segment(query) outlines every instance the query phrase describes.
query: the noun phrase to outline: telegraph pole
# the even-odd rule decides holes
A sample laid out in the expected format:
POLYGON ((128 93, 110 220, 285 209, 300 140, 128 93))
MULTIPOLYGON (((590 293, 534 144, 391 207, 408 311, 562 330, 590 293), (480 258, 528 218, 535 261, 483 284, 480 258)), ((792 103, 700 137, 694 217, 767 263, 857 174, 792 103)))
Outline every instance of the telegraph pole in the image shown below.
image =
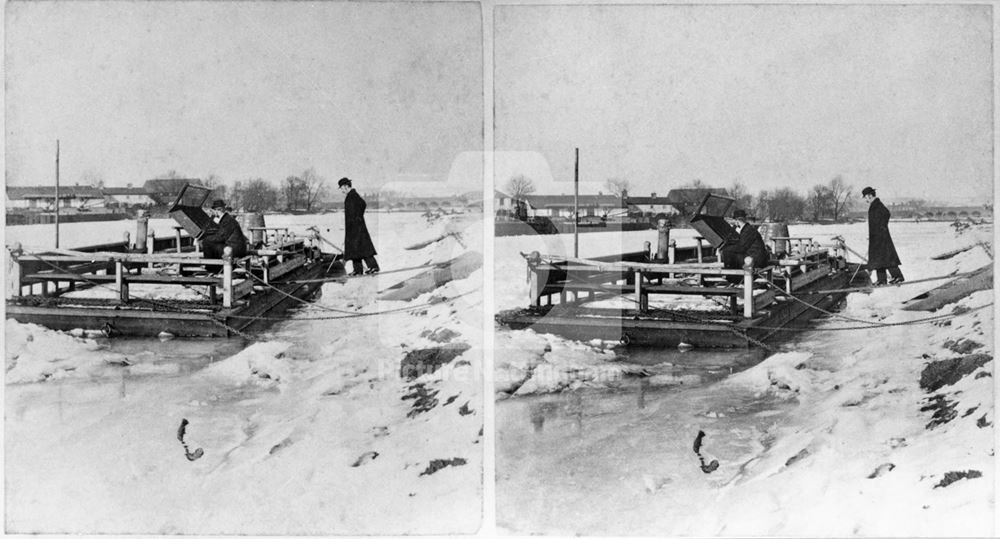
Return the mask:
POLYGON ((60 189, 59 176, 60 146, 58 138, 57 140, 56 158, 55 162, 56 166, 55 183, 55 247, 59 249, 59 234, 60 224, 59 215, 60 217, 59 208, 60 189))
POLYGON ((579 148, 575 148, 574 184, 574 257, 579 258, 579 239, 578 234, 579 212, 578 206, 579 184, 579 148))

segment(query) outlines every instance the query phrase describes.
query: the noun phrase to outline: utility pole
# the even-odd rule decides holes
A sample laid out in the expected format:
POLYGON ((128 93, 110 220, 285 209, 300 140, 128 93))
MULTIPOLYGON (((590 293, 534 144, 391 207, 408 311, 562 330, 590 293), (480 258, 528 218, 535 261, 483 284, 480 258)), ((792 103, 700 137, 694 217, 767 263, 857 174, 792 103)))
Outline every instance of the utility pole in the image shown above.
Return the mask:
POLYGON ((60 215, 59 210, 60 188, 59 176, 60 160, 60 144, 57 138, 56 160, 55 163, 56 164, 55 185, 55 248, 59 249, 59 237, 60 221, 59 219, 60 215))
POLYGON ((579 212, 578 206, 579 186, 579 148, 575 148, 575 155, 574 180, 574 258, 579 258, 579 239, 578 234, 579 212))

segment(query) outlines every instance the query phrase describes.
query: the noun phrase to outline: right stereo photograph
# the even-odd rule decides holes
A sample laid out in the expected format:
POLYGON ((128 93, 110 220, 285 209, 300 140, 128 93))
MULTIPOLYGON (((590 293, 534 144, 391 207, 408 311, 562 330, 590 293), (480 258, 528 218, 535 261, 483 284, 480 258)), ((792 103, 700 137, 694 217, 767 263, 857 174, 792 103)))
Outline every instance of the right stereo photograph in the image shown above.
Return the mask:
POLYGON ((618 5, 506 5, 493 9, 495 353, 494 357, 496 520, 499 533, 513 535, 784 536, 989 536, 995 534, 994 243, 994 14, 992 5, 814 5, 800 4, 618 5))

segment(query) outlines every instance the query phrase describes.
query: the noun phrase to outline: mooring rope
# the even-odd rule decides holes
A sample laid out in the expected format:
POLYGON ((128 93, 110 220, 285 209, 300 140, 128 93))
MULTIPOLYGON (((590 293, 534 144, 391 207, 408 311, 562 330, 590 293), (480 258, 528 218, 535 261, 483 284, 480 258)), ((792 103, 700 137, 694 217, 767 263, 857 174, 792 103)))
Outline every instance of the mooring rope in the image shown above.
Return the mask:
POLYGON ((755 326, 762 329, 782 331, 798 331, 802 332, 825 331, 848 331, 872 329, 884 327, 890 327, 916 325, 926 323, 931 323, 955 318, 962 315, 982 310, 993 305, 993 301, 989 303, 963 311, 955 312, 907 321, 891 323, 878 323, 878 325, 836 327, 824 328, 799 328, 777 327, 755 326))
POLYGON ((935 281, 946 279, 956 279, 971 276, 977 274, 980 270, 961 273, 953 273, 941 276, 930 277, 917 280, 910 280, 899 283, 876 286, 872 285, 861 287, 808 291, 799 292, 800 295, 810 295, 836 293, 855 292, 867 291, 890 287, 898 287, 906 285, 935 281))

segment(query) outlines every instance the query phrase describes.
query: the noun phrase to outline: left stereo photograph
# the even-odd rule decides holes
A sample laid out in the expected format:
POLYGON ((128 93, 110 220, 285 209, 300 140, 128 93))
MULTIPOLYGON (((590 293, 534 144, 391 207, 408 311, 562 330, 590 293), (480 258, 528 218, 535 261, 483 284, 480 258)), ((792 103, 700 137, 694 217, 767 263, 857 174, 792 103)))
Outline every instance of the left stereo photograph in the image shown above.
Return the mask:
POLYGON ((6 222, 5 231, 4 530, 14 534, 434 535, 475 534, 483 523, 483 327, 484 145, 483 14, 479 3, 71 2, 6 4, 5 9, 6 222))

